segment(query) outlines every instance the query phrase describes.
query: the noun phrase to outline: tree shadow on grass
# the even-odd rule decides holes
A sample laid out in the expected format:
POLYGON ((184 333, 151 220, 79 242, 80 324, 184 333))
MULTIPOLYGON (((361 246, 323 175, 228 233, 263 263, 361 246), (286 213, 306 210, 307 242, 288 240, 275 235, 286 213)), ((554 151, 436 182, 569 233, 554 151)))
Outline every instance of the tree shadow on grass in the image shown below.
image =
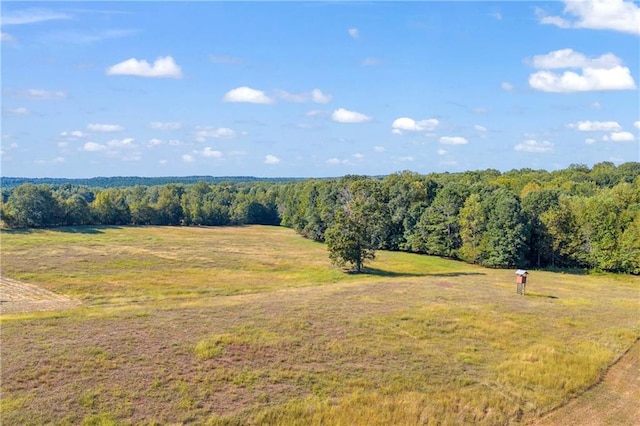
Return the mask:
POLYGON ((548 295, 533 293, 527 292, 526 291, 525 296, 530 297, 548 298, 551 299, 557 299, 560 297, 552 295, 548 295))
MULTIPOLYGON (((482 275, 486 275, 485 273, 473 272, 462 272, 440 273, 414 273, 396 272, 383 270, 375 268, 368 267, 364 267, 361 272, 362 274, 379 276, 382 277, 456 277, 461 276, 482 275)), ((348 273, 356 274, 358 272, 352 271, 348 273)))
MULTIPOLYGON (((363 267, 363 268, 360 274, 367 275, 371 275, 383 277, 419 277, 424 276, 427 274, 409 273, 397 272, 381 270, 381 269, 367 267, 363 267)), ((353 274, 357 274, 357 271, 350 271, 347 273, 353 274)))
POLYGON ((67 233, 88 234, 100 234, 104 233, 104 230, 111 229, 122 229, 118 226, 96 226, 88 225, 86 226, 60 227, 42 228, 30 228, 8 229, 2 229, 2 233, 13 234, 28 234, 40 232, 47 230, 57 232, 67 233))

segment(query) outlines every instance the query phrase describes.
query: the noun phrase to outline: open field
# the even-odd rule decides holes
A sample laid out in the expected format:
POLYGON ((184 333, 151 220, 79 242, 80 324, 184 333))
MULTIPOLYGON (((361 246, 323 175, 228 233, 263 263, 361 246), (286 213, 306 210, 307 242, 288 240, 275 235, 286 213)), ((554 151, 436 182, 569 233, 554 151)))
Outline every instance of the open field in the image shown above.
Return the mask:
MULTIPOLYGON (((143 227, 123 228, 107 227, 2 233, 2 275, 38 286, 82 303, 68 310, 2 314, 2 424, 322 424, 532 424, 599 381, 607 369, 640 337, 640 279, 631 276, 565 274, 535 271, 529 277, 528 296, 516 296, 513 270, 492 270, 438 258, 381 251, 366 275, 345 274, 330 265, 325 246, 301 238, 288 229, 268 227, 214 228, 143 227)), ((633 418, 623 412, 617 424, 633 424, 633 418)), ((553 414, 541 420, 553 422, 553 414)))

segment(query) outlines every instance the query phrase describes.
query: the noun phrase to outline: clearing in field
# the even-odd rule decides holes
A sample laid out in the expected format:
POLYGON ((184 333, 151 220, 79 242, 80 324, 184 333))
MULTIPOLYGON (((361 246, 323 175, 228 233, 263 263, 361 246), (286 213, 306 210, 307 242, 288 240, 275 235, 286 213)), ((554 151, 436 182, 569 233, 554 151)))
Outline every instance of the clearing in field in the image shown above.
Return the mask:
POLYGON ((4 277, 0 277, 0 314, 20 313, 24 312, 39 311, 61 310, 77 306, 79 302, 32 284, 25 283, 20 281, 4 277))
MULTIPOLYGON (((611 275, 579 275, 532 271, 528 279, 526 296, 516 295, 514 270, 493 270, 444 259, 401 253, 380 252, 365 275, 346 274, 330 265, 325 246, 303 239, 287 228, 253 227, 235 228, 109 227, 2 233, 2 275, 33 284, 83 303, 69 310, 2 314, 2 424, 183 424, 488 424, 562 423, 571 416, 559 417, 589 388, 585 398, 608 384, 609 376, 597 386, 609 367, 633 345, 640 334, 638 277, 611 275)), ((602 409, 593 396, 595 410, 615 418, 615 424, 633 424, 637 412, 602 409)), ((611 386, 635 386, 638 368, 629 369, 630 381, 618 380, 611 386)), ((624 363, 625 357, 611 369, 612 378, 624 363)))

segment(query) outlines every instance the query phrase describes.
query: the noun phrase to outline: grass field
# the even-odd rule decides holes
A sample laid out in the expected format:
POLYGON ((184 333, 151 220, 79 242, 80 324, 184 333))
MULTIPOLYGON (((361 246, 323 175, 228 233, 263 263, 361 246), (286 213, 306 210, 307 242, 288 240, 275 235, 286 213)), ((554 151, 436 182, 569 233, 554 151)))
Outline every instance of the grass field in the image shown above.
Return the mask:
POLYGON ((365 275, 346 274, 329 263, 325 246, 301 238, 288 228, 252 227, 230 228, 139 227, 76 228, 2 233, 2 274, 82 301, 82 306, 66 310, 2 315, 2 389, 1 424, 317 424, 367 425, 412 424, 520 424, 532 422, 589 388, 640 337, 640 278, 607 274, 568 274, 534 271, 529 276, 527 296, 516 296, 514 270, 492 270, 439 258, 381 251, 365 275))

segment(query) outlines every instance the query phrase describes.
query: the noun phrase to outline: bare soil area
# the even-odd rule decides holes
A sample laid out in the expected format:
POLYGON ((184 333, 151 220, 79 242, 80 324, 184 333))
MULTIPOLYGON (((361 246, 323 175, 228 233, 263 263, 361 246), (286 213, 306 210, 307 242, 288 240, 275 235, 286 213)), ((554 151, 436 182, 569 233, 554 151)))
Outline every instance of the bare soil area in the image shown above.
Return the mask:
POLYGON ((551 413, 535 424, 541 426, 553 425, 574 426, 602 426, 606 425, 627 426, 640 425, 640 383, 640 340, 636 342, 609 370, 601 382, 578 397, 551 413))
POLYGON ((55 293, 41 287, 35 285, 4 277, 0 277, 0 314, 20 313, 38 311, 46 311, 66 309, 79 305, 80 302, 55 293))

